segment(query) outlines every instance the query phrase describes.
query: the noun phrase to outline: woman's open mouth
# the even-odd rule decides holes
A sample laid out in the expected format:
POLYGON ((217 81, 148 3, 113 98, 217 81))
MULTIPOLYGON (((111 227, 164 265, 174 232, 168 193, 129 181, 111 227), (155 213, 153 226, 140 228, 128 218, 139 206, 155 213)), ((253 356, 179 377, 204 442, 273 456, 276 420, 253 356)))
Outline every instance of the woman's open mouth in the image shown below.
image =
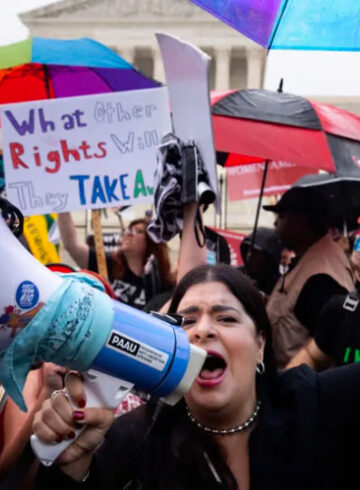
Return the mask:
POLYGON ((224 378, 227 366, 225 359, 218 353, 214 351, 208 351, 208 354, 202 369, 196 381, 200 385, 205 387, 209 387, 217 385, 222 382, 224 378))

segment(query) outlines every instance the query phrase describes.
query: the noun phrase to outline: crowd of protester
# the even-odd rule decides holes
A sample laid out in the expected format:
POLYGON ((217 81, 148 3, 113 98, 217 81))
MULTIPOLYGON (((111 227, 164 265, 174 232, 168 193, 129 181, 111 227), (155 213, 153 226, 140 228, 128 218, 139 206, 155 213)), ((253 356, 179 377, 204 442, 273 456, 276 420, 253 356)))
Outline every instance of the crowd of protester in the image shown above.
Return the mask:
MULTIPOLYGON (((222 264, 218 257, 217 265, 207 264, 206 247, 200 247, 194 233, 194 219, 198 212, 197 203, 184 205, 183 227, 176 270, 171 270, 167 245, 154 243, 146 231, 148 217, 131 221, 123 233, 118 249, 106 256, 110 285, 117 299, 135 308, 182 314, 190 341, 206 349, 219 359, 212 367, 205 366, 200 379, 176 407, 162 407, 154 398, 145 403, 133 394, 114 412, 105 409, 88 409, 81 379, 76 372, 65 375, 66 369, 46 363, 30 372, 24 391, 29 413, 23 413, 9 398, 2 411, 0 475, 4 482, 10 481, 26 449, 31 433, 50 443, 73 436, 75 421, 67 397, 60 395, 65 383, 77 413, 83 414, 75 423, 86 426, 84 432, 60 457, 51 469, 40 467, 34 459, 25 466, 16 488, 31 489, 65 488, 72 489, 218 489, 295 490, 358 488, 355 482, 358 452, 355 435, 360 428, 357 414, 360 403, 357 386, 360 356, 359 308, 360 251, 345 250, 332 236, 326 201, 312 189, 291 188, 274 205, 263 206, 265 210, 274 213, 274 228, 259 228, 245 239, 240 249, 245 265, 238 267, 222 264), (59 392, 60 396, 50 397, 53 391, 59 392)), ((79 239, 70 213, 63 213, 58 218, 62 243, 79 268, 97 271, 96 252, 79 239)))

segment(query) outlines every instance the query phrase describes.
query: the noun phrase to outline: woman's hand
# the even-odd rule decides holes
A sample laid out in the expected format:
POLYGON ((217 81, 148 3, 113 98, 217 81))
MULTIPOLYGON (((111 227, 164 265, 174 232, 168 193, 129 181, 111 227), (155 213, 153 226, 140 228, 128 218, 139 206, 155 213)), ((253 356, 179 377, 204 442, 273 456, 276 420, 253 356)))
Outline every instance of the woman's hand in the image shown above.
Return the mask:
POLYGON ((67 368, 57 365, 53 363, 44 363, 41 368, 42 372, 43 382, 43 389, 47 392, 49 397, 53 391, 57 390, 61 390, 63 387, 63 376, 67 373, 67 368))
POLYGON ((113 422, 114 417, 111 410, 100 408, 86 408, 86 396, 82 380, 77 373, 71 372, 66 376, 65 385, 73 406, 64 394, 60 392, 56 396, 45 401, 41 409, 35 416, 33 426, 34 434, 45 443, 52 444, 66 440, 74 439, 75 435, 74 430, 82 426, 86 426, 80 435, 59 457, 56 462, 66 474, 76 480, 82 480, 87 473, 90 466, 93 453, 102 444, 105 434, 113 422))

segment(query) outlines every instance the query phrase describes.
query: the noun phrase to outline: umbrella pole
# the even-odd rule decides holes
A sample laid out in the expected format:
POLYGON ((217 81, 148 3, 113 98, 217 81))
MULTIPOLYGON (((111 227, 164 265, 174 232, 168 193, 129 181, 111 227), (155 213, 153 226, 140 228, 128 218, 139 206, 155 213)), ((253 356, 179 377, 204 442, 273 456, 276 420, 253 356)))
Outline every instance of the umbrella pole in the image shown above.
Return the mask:
MULTIPOLYGON (((347 238, 348 240, 348 225, 347 216, 346 207, 345 204, 342 211, 343 219, 343 236, 347 238)), ((341 192, 343 200, 342 202, 344 203, 346 202, 346 198, 345 185, 342 185, 341 188, 342 192, 341 192)))
MULTIPOLYGON (((220 196, 221 204, 223 201, 223 194, 224 180, 222 175, 220 175, 219 183, 220 191, 220 196)), ((219 217, 220 221, 219 224, 219 228, 222 229, 222 209, 219 217)))
POLYGON ((343 218, 343 236, 347 238, 348 236, 348 228, 346 216, 346 213, 344 213, 343 218))
POLYGON ((263 175, 261 185, 258 201, 254 226, 253 231, 250 249, 250 253, 253 248, 255 243, 257 230, 262 201, 265 185, 268 169, 269 164, 269 160, 266 160, 265 163, 263 175))
POLYGON ((49 100, 50 98, 50 92, 49 79, 48 68, 45 63, 43 66, 44 76, 44 78, 46 90, 46 95, 49 100))
POLYGON ((224 229, 227 229, 227 223, 228 205, 228 175, 226 172, 225 181, 225 196, 224 215, 224 229))

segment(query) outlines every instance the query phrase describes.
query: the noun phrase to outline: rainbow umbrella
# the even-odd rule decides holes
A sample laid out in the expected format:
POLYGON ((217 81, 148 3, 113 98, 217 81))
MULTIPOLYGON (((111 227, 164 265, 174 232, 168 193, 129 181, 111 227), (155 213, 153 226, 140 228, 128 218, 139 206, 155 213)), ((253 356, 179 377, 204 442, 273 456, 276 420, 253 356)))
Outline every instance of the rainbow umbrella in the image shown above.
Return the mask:
POLYGON ((62 40, 34 37, 23 41, 0 48, 0 104, 55 98, 68 97, 129 90, 158 87, 159 83, 143 74, 113 51, 100 43, 88 38, 73 40, 62 40))
MULTIPOLYGON (((0 104, 21 102, 53 98, 59 98, 157 87, 161 84, 143 74, 137 70, 129 63, 104 45, 88 38, 73 40, 62 40, 34 37, 18 43, 6 46, 0 48, 0 104)), ((24 229, 24 233, 28 240, 28 245, 34 255, 44 263, 58 261, 56 249, 47 239, 49 215, 27 217, 24 229), (43 244, 48 244, 46 256, 43 252, 41 257, 37 253, 39 241, 43 244)), ((0 158, 0 192, 4 189, 4 179, 2 161, 0 158)))
POLYGON ((354 51, 360 51, 360 3, 354 0, 202 0, 191 0, 191 1, 267 49, 333 50, 354 51))

